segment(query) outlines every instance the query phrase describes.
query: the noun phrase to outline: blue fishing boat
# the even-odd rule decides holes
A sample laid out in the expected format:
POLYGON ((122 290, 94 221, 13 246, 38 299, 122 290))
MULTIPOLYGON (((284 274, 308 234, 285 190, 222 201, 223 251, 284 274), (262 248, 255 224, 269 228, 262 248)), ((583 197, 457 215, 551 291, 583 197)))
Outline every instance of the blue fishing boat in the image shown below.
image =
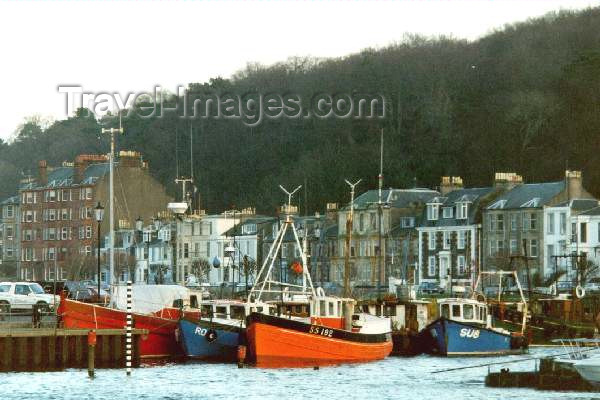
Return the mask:
POLYGON ((210 300, 200 303, 200 313, 196 316, 192 313, 186 313, 187 316, 179 321, 179 338, 186 355, 191 358, 216 361, 229 362, 236 362, 238 346, 245 344, 245 322, 246 316, 253 312, 268 312, 274 306, 264 303, 247 303, 235 300, 210 300))
POLYGON ((429 354, 443 356, 482 356, 520 354, 527 350, 527 342, 521 333, 512 333, 504 329, 492 327, 491 316, 488 312, 487 303, 474 299, 456 298, 440 299, 439 304, 440 317, 428 325, 419 333, 418 338, 419 345, 422 351, 429 354))

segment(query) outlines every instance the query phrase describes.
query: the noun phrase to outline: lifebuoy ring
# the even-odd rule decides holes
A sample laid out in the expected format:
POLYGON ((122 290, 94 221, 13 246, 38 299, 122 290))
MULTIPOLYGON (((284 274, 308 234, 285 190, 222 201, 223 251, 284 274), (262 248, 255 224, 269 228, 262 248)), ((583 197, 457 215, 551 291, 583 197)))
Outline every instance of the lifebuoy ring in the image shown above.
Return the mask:
POLYGON ((584 288, 580 285, 577 285, 576 290, 575 288, 576 297, 580 299, 584 297, 586 293, 584 288))
POLYGON ((318 287, 316 290, 316 293, 318 297, 325 297, 325 293, 323 288, 322 287, 318 287))
POLYGON ((208 342, 212 342, 216 340, 217 338, 217 332, 213 329, 209 329, 206 334, 205 337, 208 342))

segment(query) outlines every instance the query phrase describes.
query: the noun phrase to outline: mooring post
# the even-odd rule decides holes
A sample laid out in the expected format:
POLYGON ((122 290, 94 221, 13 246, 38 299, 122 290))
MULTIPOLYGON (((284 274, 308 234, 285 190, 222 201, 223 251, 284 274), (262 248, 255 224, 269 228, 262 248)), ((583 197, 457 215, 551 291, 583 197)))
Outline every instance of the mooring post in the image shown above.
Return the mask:
POLYGON ((90 330, 88 333, 88 374, 89 378, 94 378, 95 373, 94 368, 95 370, 95 348, 97 339, 95 330, 90 330))
POLYGON ((127 299, 126 332, 126 350, 125 354, 126 356, 126 372, 127 376, 131 376, 132 356, 132 281, 128 279, 127 284, 127 289, 126 293, 127 299))

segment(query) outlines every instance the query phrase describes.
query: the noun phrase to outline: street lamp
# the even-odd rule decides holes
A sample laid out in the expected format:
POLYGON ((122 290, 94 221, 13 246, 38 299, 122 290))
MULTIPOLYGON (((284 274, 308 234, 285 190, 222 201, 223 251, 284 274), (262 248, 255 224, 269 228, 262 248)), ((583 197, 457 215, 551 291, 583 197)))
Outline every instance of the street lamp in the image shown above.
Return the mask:
POLYGON ((95 212, 95 217, 97 224, 97 279, 98 301, 100 298, 100 286, 101 288, 100 279, 101 275, 100 266, 100 229, 104 214, 104 207, 101 206, 100 202, 98 202, 94 210, 95 212))
POLYGON ((235 277, 235 259, 234 261, 235 253, 235 247, 230 244, 228 244, 224 249, 224 256, 228 258, 228 262, 227 264, 228 268, 231 272, 233 274, 232 279, 232 292, 231 290, 232 297, 234 296, 234 292, 236 284, 235 277))

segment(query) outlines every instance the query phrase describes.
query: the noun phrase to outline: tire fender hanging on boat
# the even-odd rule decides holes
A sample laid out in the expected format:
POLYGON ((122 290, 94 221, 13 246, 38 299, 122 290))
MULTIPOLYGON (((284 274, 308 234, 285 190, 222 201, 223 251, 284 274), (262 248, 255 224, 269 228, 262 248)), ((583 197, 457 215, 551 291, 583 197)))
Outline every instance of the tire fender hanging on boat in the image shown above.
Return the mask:
POLYGON ((216 340, 217 338, 217 332, 213 329, 209 329, 206 334, 205 337, 205 338, 208 342, 212 342, 216 340))
POLYGON ((581 298, 585 297, 586 291, 585 293, 585 288, 580 285, 577 285, 576 290, 575 288, 575 293, 577 297, 577 298, 581 299, 581 298))

